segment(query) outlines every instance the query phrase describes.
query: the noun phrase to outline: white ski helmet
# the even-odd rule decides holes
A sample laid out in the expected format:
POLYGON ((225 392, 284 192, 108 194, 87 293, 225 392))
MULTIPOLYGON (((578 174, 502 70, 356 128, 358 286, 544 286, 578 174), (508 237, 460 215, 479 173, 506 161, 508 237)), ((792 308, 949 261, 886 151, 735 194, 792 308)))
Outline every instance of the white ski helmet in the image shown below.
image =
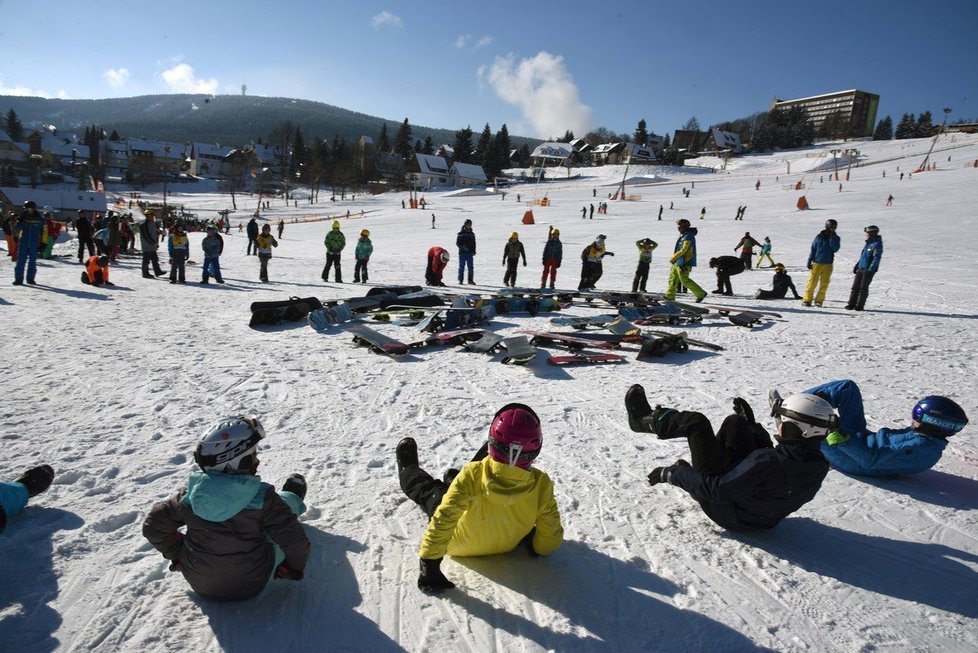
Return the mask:
POLYGON ((786 439, 823 438, 831 431, 838 428, 839 423, 838 418, 829 402, 816 395, 799 393, 791 395, 773 407, 772 414, 775 418, 779 439, 786 439))
POLYGON ((235 474, 251 474, 255 472, 258 462, 256 452, 259 441, 265 437, 265 432, 260 422, 256 417, 246 416, 230 416, 222 419, 218 424, 203 435, 195 451, 194 459, 204 472, 219 472, 235 474))

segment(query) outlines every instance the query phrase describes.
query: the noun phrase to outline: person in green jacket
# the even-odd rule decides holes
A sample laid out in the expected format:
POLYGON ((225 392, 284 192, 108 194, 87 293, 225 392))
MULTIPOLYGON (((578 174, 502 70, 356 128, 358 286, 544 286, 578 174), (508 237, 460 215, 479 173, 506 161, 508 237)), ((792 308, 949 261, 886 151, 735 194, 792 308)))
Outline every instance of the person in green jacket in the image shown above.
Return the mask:
POLYGON ((657 247, 657 243, 649 238, 637 240, 636 245, 639 251, 639 260, 632 286, 632 292, 636 292, 639 290, 646 293, 646 287, 652 255, 652 251, 657 247))
POLYGON ((439 567, 444 556, 479 556, 510 552, 522 544, 531 557, 549 554, 559 548, 563 540, 563 529, 551 479, 545 472, 531 466, 543 446, 540 419, 531 408, 523 404, 511 403, 501 408, 492 419, 488 438, 472 460, 460 470, 448 469, 441 480, 436 480, 419 466, 416 441, 409 437, 401 440, 395 449, 400 486, 407 496, 421 507, 430 520, 421 542, 419 588, 426 591, 439 592, 453 588, 454 584, 443 575, 439 567))
POLYGON ((332 224, 332 228, 325 237, 324 242, 327 251, 326 262, 325 266, 322 272, 322 280, 327 282, 330 268, 335 266, 335 281, 342 284, 342 276, 340 264, 340 260, 341 252, 345 246, 345 236, 340 230, 340 221, 334 220, 332 224))
POLYGON ((368 283, 368 272, 367 268, 368 262, 373 250, 372 242, 369 237, 370 233, 368 229, 363 229, 357 242, 355 250, 355 262, 354 282, 368 283))

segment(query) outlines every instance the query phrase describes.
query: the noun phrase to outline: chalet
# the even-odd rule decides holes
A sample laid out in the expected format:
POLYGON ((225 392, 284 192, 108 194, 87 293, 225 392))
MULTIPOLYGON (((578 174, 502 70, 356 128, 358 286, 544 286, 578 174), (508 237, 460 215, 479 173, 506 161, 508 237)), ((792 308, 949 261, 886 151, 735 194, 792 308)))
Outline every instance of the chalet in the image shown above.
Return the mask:
POLYGON ((487 178, 482 167, 477 165, 455 162, 451 167, 449 172, 452 182, 456 186, 463 187, 487 184, 487 178))
POLYGON ((14 142, 5 131, 0 130, 0 162, 7 164, 23 164, 27 159, 29 151, 27 144, 14 142))
POLYGON ((723 131, 716 127, 711 127, 708 138, 707 138, 703 147, 703 151, 719 154, 723 152, 738 154, 743 151, 739 135, 734 132, 723 131))
POLYGON ((188 172, 193 176, 223 179, 229 174, 225 166, 226 158, 235 148, 218 144, 191 143, 188 156, 190 165, 188 172))
POLYGON ((107 177, 112 176, 124 178, 128 170, 129 164, 129 151, 128 144, 125 140, 115 141, 106 140, 101 143, 102 147, 100 160, 107 177))
POLYGON ((569 165, 575 152, 573 147, 569 143, 555 142, 546 142, 537 146, 532 152, 530 156, 531 165, 543 167, 552 167, 560 165, 569 165))
POLYGON ((617 142, 613 143, 607 143, 601 144, 593 148, 591 152, 591 157, 595 165, 614 165, 622 162, 624 152, 626 143, 622 142, 617 142))
POLYGON ((430 188, 435 186, 452 184, 452 177, 446 160, 442 157, 417 153, 408 172, 408 177, 416 187, 430 188))
POLYGON ((695 130, 676 130, 670 146, 674 149, 687 154, 687 156, 696 155, 704 150, 704 147, 709 137, 709 133, 695 130))

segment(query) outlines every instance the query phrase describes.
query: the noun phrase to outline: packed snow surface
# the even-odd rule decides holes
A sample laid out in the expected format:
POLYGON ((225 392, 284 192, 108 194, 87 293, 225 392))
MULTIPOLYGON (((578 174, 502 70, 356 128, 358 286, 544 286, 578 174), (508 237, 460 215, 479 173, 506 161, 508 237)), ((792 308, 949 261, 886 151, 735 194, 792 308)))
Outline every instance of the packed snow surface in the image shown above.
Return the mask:
MULTIPOLYGON (((141 277, 138 258, 124 258, 112 271, 113 289, 82 286, 72 239, 56 246, 61 258, 40 263, 37 287, 13 287, 10 259, 0 260, 0 400, 3 479, 43 461, 55 466, 57 480, 0 534, 0 649, 7 651, 652 651, 975 651, 978 642, 978 424, 954 437, 936 468, 912 477, 876 480, 829 473, 817 498, 769 532, 741 535, 715 527, 682 489, 646 483, 648 470, 689 455, 685 443, 630 432, 622 401, 630 384, 643 383, 653 403, 704 412, 716 426, 731 409, 731 397, 744 396, 767 425, 766 395, 772 387, 786 394, 834 378, 853 378, 862 388, 870 427, 906 427, 916 399, 930 393, 948 394, 978 419, 978 283, 975 276, 978 212, 978 136, 942 136, 931 158, 938 169, 906 176, 922 162, 930 140, 832 143, 801 150, 733 159, 719 172, 720 159, 693 161, 704 168, 583 168, 580 177, 510 187, 505 195, 451 197, 450 189, 427 191, 425 211, 400 208, 406 192, 308 203, 302 190, 296 208, 275 197, 262 219, 287 222, 265 285, 237 227, 254 211, 258 198, 239 194, 222 261, 227 284, 200 286, 200 265, 189 267, 186 287, 141 277), (453 254, 445 281, 455 286, 455 235, 466 217, 475 222, 477 290, 501 285, 503 244, 514 230, 526 245, 529 266, 519 268, 519 285, 537 286, 548 225, 559 227, 565 248, 557 287, 577 288, 580 250, 602 232, 611 251, 599 289, 630 289, 640 237, 657 240, 648 290, 663 291, 680 216, 698 227, 699 264, 692 276, 707 290, 715 288, 708 258, 731 253, 745 231, 771 242, 802 292, 809 245, 828 217, 838 220, 842 243, 824 308, 805 308, 796 300, 758 302, 752 292, 771 283, 769 269, 734 276, 732 305, 777 310, 785 319, 748 330, 714 317, 688 329, 691 336, 725 346, 720 354, 700 350, 616 366, 551 368, 543 352, 526 367, 502 365, 499 358, 443 346, 392 359, 355 346, 341 326, 322 333, 302 323, 249 329, 249 303, 297 296, 330 299, 362 295, 366 287, 353 285, 353 245, 361 228, 372 232, 371 284, 422 283, 426 249, 441 244, 453 254), (179 490, 195 467, 192 456, 197 438, 223 415, 257 414, 267 429, 260 475, 277 486, 294 470, 307 475, 310 509, 302 519, 314 549, 303 582, 274 581, 259 598, 235 605, 201 601, 140 534, 150 505, 179 490), (493 412, 509 400, 530 403, 542 418, 546 443, 536 464, 553 478, 566 532, 565 544, 549 558, 531 559, 523 553, 444 561, 443 570, 459 587, 439 597, 416 589, 418 544, 427 519, 397 487, 393 447, 406 435, 418 439, 422 464, 435 474, 466 461, 484 440, 493 412), (863 314, 842 310, 866 225, 879 225, 886 250, 863 314), (322 283, 323 236, 335 216, 345 231, 344 284, 322 283), (831 148, 860 150, 849 181, 834 182, 831 148), (629 202, 607 199, 626 175, 666 177, 668 183, 628 186, 629 202), (582 221, 581 207, 608 200, 608 214, 582 221), (737 207, 747 204, 745 221, 733 221, 737 207), (812 210, 794 208, 803 193, 812 210), (520 223, 531 208, 537 224, 520 223)), ((215 193, 171 193, 168 202, 215 219, 231 198, 215 193)), ((489 328, 508 334, 522 328, 550 329, 549 314, 498 317, 489 328)), ((414 328, 382 325, 376 328, 406 342, 421 337, 414 328)), ((191 235, 194 260, 201 261, 200 233, 191 235)), ((596 311, 572 307, 562 314, 583 315, 596 311)), ((129 189, 109 189, 128 202, 129 189)))

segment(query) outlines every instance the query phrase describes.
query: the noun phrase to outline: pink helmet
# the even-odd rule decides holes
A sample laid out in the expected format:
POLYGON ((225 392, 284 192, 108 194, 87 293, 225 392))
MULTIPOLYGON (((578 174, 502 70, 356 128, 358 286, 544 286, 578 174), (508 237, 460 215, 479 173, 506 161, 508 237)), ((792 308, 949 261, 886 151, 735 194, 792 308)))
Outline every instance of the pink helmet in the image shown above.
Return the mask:
POLYGON ((499 462, 528 469, 541 450, 543 438, 539 418, 530 407, 519 403, 510 403, 501 408, 496 414, 490 427, 488 440, 490 457, 499 462))

